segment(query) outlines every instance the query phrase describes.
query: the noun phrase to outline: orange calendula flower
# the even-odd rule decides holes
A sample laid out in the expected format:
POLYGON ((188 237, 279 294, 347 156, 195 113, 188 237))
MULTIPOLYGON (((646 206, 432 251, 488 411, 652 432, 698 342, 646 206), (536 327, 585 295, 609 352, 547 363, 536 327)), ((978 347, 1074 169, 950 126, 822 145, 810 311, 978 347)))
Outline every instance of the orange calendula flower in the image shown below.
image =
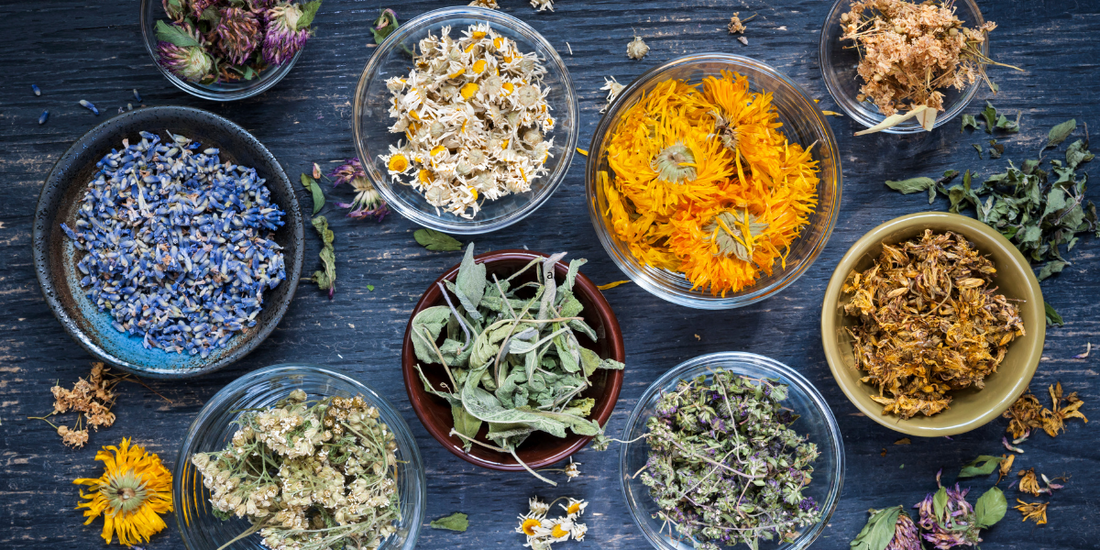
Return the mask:
POLYGON ((1039 525, 1043 525, 1047 523, 1047 519, 1046 514, 1048 503, 1027 503, 1021 500, 1017 499, 1018 505, 1013 508, 1020 511, 1023 516, 1022 521, 1032 520, 1039 525))
POLYGON ((96 517, 104 516, 102 536, 108 544, 117 536, 119 544, 129 546, 148 541, 150 536, 164 529, 167 525, 159 515, 173 511, 171 488, 172 479, 171 474, 156 454, 147 452, 140 446, 131 446, 129 439, 123 439, 118 446, 107 446, 97 453, 95 459, 104 463, 104 473, 98 478, 82 478, 74 480, 74 484, 89 486, 91 490, 87 492, 81 491, 81 498, 86 500, 78 505, 77 509, 84 508, 85 525, 90 524, 96 517))
POLYGON ((624 112, 608 143, 607 161, 612 173, 597 174, 607 203, 605 215, 613 232, 638 260, 652 267, 683 273, 694 288, 722 296, 753 285, 762 276, 770 275, 777 264, 782 267, 790 247, 816 206, 817 166, 810 153, 778 131, 781 125, 769 94, 750 92, 747 77, 724 71, 721 77, 708 77, 697 87, 678 80, 665 81, 624 112))

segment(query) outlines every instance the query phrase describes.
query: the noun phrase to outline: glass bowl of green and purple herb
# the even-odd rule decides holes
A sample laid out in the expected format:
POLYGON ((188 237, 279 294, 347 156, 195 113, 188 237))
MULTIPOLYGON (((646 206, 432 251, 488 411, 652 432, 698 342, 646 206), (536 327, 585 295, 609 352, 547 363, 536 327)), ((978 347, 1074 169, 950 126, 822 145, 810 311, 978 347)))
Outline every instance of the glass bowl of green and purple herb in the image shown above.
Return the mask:
POLYGON ((620 479, 629 510, 650 544, 661 550, 710 550, 743 544, 755 549, 803 550, 811 545, 822 532, 837 505, 843 481, 844 456, 839 427, 827 403, 810 382, 793 369, 768 357, 742 352, 720 352, 697 357, 675 366, 646 389, 626 423, 620 455, 620 479))
POLYGON ((251 97, 270 89, 291 70, 312 34, 311 23, 322 1, 277 0, 141 0, 140 11, 142 33, 146 47, 162 74, 177 87, 197 97, 217 101, 231 101, 251 97))
POLYGON ((199 412, 182 441, 174 470, 173 493, 176 520, 185 547, 189 550, 297 548, 301 550, 327 550, 337 548, 376 548, 380 550, 413 550, 425 520, 426 500, 425 468, 415 438, 399 412, 378 391, 341 372, 310 365, 286 364, 269 366, 243 375, 215 394, 199 412))

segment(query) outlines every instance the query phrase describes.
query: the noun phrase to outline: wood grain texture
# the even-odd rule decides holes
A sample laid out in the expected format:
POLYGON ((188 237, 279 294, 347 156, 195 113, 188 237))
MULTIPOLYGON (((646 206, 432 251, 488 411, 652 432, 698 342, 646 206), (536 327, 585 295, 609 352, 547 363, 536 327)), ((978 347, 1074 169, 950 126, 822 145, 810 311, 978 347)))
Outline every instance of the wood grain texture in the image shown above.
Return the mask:
MULTIPOLYGON (((319 364, 346 371, 390 397, 412 427, 428 466, 428 519, 462 511, 470 515, 471 530, 463 535, 424 528, 420 548, 502 548, 522 545, 513 523, 531 495, 589 498, 587 541, 576 547, 642 548, 647 545, 627 513, 618 481, 618 453, 581 451, 583 477, 552 489, 526 475, 479 470, 449 454, 430 438, 410 410, 399 372, 401 335, 415 300, 438 274, 459 260, 458 253, 428 253, 413 242, 414 225, 394 215, 380 224, 350 221, 328 206, 336 237, 338 276, 335 300, 304 282, 280 327, 257 352, 222 372, 182 383, 149 382, 168 402, 142 386, 125 384, 114 427, 93 435, 85 449, 67 450, 45 422, 26 419, 51 410, 50 386, 57 380, 68 385, 87 371, 91 358, 64 333, 40 294, 31 262, 30 226, 39 189, 51 165, 74 140, 131 100, 130 89, 139 89, 147 105, 190 105, 212 110, 246 127, 271 149, 293 177, 317 160, 326 171, 354 153, 351 137, 351 101, 360 72, 373 51, 369 25, 382 6, 376 2, 326 0, 315 21, 318 31, 290 76, 263 96, 235 103, 207 103, 176 90, 156 70, 141 41, 136 2, 51 1, 0 4, 0 68, 5 80, 0 90, 0 454, 0 548, 101 549, 100 522, 83 527, 72 479, 96 473, 95 450, 127 435, 174 464, 182 436, 201 405, 230 380, 260 366, 291 361, 319 364), (105 115, 96 117, 76 104, 80 98, 94 102, 105 115), (35 123, 44 108, 52 112, 46 125, 35 123), (30 84, 41 86, 42 97, 32 95, 30 84)), ((903 197, 883 187, 882 181, 968 168, 987 174, 999 171, 1004 161, 978 160, 971 144, 987 141, 985 133, 961 134, 955 121, 928 135, 850 137, 854 129, 846 118, 830 118, 842 154, 844 181, 841 217, 824 252, 802 278, 778 296, 744 309, 711 313, 670 306, 630 284, 606 292, 622 324, 627 352, 625 384, 608 433, 617 434, 642 391, 667 368, 701 353, 738 349, 771 356, 804 372, 827 398, 840 422, 847 454, 847 474, 839 507, 815 548, 844 549, 864 523, 867 509, 914 503, 935 487, 934 475, 940 467, 952 472, 977 454, 1000 454, 1003 419, 952 440, 915 440, 911 446, 892 446, 899 435, 860 416, 832 380, 821 349, 818 318, 825 285, 839 257, 863 233, 886 219, 931 208, 920 196, 903 197)), ((822 0, 724 1, 558 1, 555 12, 537 13, 523 0, 501 0, 504 11, 520 17, 548 37, 569 66, 581 100, 581 146, 585 148, 599 119, 604 75, 626 83, 652 66, 686 53, 718 50, 756 57, 790 76, 828 109, 838 110, 826 93, 817 61, 818 32, 830 5, 822 0), (732 11, 761 14, 748 25, 746 47, 723 30, 732 11), (653 48, 643 61, 627 60, 624 48, 635 33, 653 48)), ((1022 109, 1023 132, 1004 139, 1007 160, 1034 156, 1051 126, 1071 117, 1090 124, 1100 121, 1095 85, 1100 79, 1095 38, 1100 32, 1100 3, 1086 0, 980 0, 986 18, 1000 24, 991 41, 994 58, 1026 69, 1023 74, 995 68, 990 74, 1002 87, 995 104, 1011 113, 1022 109)), ((1074 422, 1057 440, 1037 434, 1016 462, 1051 476, 1070 475, 1069 483, 1051 499, 1049 525, 1022 524, 1015 510, 986 534, 986 549, 1084 549, 1098 547, 1100 439, 1096 428, 1074 422)), ((1069 323, 1048 331, 1045 356, 1031 387, 1038 392, 1055 380, 1082 394, 1088 415, 1100 401, 1097 353, 1078 360, 1088 341, 1100 345, 1100 242, 1088 237, 1069 255, 1074 265, 1042 285, 1047 298, 1069 323)), ((553 199, 527 219, 504 231, 476 238, 479 250, 524 247, 590 259, 584 271, 599 284, 624 278, 601 248, 589 223, 583 195, 583 159, 579 156, 553 199)), ((454 2, 418 1, 393 4, 402 20, 454 2)), ((184 548, 169 517, 169 527, 146 547, 167 550, 184 548)), ((305 271, 315 270, 319 241, 309 238, 305 271)), ((984 491, 993 479, 975 480, 975 491, 984 491)), ((978 112, 987 89, 967 112, 978 112)), ((328 194, 349 199, 346 188, 328 194)))

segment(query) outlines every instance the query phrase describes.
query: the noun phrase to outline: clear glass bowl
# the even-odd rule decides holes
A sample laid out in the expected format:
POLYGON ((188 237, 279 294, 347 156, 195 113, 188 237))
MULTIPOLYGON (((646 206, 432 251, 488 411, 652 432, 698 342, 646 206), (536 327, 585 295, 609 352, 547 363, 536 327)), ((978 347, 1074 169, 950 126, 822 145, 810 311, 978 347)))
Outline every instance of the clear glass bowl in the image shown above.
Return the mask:
POLYGON ((281 65, 269 68, 261 72, 258 77, 248 81, 244 80, 206 85, 180 78, 161 64, 157 49, 158 40, 156 39, 155 28, 156 20, 168 20, 161 0, 140 0, 141 28, 144 43, 148 52, 152 57, 157 68, 173 85, 194 96, 213 101, 232 101, 248 98, 259 94, 269 89, 286 76, 300 57, 305 48, 301 48, 290 60, 281 65))
POLYGON ((680 305, 701 309, 727 309, 745 306, 774 295, 799 278, 819 255, 830 235, 839 211, 842 181, 840 158, 835 139, 824 115, 802 88, 787 77, 760 61, 736 55, 719 53, 704 53, 681 57, 649 70, 624 89, 597 126, 591 144, 586 170, 586 189, 590 218, 603 247, 622 271, 637 284, 655 296, 680 305), (761 276, 754 285, 723 297, 712 295, 706 291, 691 289, 692 285, 681 273, 650 267, 633 256, 625 244, 613 234, 603 213, 609 208, 602 187, 596 183, 599 171, 608 171, 607 148, 610 133, 617 125, 623 112, 660 83, 672 79, 680 79, 695 85, 708 76, 719 76, 721 71, 734 71, 748 78, 751 91, 769 92, 783 126, 780 130, 792 141, 808 148, 815 143, 811 156, 819 165, 818 205, 798 238, 792 243, 785 268, 776 268, 771 275, 761 276))
POLYGON ((357 150, 365 170, 375 187, 394 210, 422 226, 453 234, 477 234, 490 232, 514 224, 534 211, 549 198, 565 176, 576 148, 579 114, 576 93, 564 62, 546 39, 523 21, 502 12, 482 8, 461 6, 435 10, 416 17, 403 24, 380 45, 365 67, 359 82, 354 103, 354 133, 357 150), (392 77, 407 75, 413 64, 409 53, 430 33, 438 37, 442 27, 450 26, 454 37, 472 24, 487 23, 499 34, 515 41, 522 52, 535 51, 548 72, 542 81, 550 90, 546 100, 556 119, 555 129, 546 136, 555 140, 546 164, 548 174, 532 181, 530 192, 509 195, 493 201, 484 201, 475 219, 466 219, 446 212, 440 213, 417 191, 410 186, 393 182, 378 155, 387 153, 390 145, 395 145, 405 136, 388 131, 393 122, 388 113, 393 101, 384 81, 392 77))
MULTIPOLYGON (((883 121, 885 117, 871 101, 860 102, 856 99, 863 81, 856 71, 860 58, 851 41, 841 41, 840 17, 850 10, 853 0, 837 0, 825 20, 824 26, 820 34, 819 61, 827 89, 834 100, 845 113, 860 124, 869 128, 883 121)), ((942 90, 944 94, 944 111, 938 114, 934 127, 939 127, 955 117, 966 108, 984 82, 980 78, 961 91, 951 87, 942 90)), ((973 0, 958 0, 955 4, 957 8, 956 15, 968 27, 978 27, 984 23, 980 10, 973 0)), ((882 131, 894 134, 913 134, 925 131, 915 118, 882 131)), ((988 56, 988 39, 981 46, 982 54, 988 56)))
MULTIPOLYGON (((303 389, 311 400, 332 396, 353 397, 359 394, 380 412, 380 418, 394 433, 397 443, 397 476, 400 499, 400 520, 396 523, 397 533, 384 540, 379 550, 411 550, 415 547, 421 525, 425 522, 426 488, 425 469, 418 447, 407 425, 386 399, 367 386, 343 374, 320 367, 307 365, 273 365, 247 374, 230 383, 207 402, 189 428, 176 459, 173 483, 173 495, 176 519, 185 547, 189 550, 215 550, 250 527, 249 520, 236 517, 223 521, 213 516, 209 493, 202 483, 202 477, 188 459, 195 453, 223 450, 238 428, 233 422, 245 409, 270 407, 296 389, 303 389)), ((266 550, 258 533, 230 544, 228 550, 266 550)))
MULTIPOLYGON (((808 380, 791 368, 770 358, 743 352, 721 352, 696 357, 674 367, 649 386, 638 402, 627 421, 621 440, 628 441, 638 440, 647 430, 645 421, 655 413, 655 406, 663 393, 675 389, 678 381, 721 370, 753 378, 773 379, 789 386, 789 396, 783 403, 801 417, 791 425, 799 434, 808 436, 809 441, 817 445, 820 454, 814 465, 813 478, 804 493, 820 504, 821 517, 818 522, 804 529, 799 537, 789 543, 760 541, 760 550, 801 550, 809 547, 822 532, 836 508, 843 483, 845 463, 842 440, 837 423, 826 401, 808 380)), ((675 529, 669 534, 669 528, 653 516, 660 510, 640 477, 633 477, 648 461, 649 445, 642 439, 621 446, 619 475, 626 502, 633 518, 653 547, 663 550, 692 550, 691 539, 681 539, 675 529)))

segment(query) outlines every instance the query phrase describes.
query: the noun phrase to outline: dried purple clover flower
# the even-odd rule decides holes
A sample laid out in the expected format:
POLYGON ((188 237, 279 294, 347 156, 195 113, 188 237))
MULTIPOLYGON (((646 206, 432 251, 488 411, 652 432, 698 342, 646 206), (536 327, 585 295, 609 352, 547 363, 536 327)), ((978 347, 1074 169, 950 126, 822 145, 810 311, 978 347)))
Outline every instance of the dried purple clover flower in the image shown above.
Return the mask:
POLYGON ((922 550, 922 546, 920 540, 918 527, 907 512, 902 511, 898 516, 895 528, 895 533, 893 538, 886 547, 885 550, 922 550))
POLYGON ((367 177, 359 158, 350 158, 328 175, 334 179, 334 186, 346 183, 351 185, 357 193, 351 203, 336 203, 339 207, 352 209, 346 216, 361 219, 377 218, 380 222, 388 212, 388 208, 385 202, 367 177))
POLYGON ((215 45, 229 63, 236 65, 242 65, 246 63, 262 40, 259 21, 255 14, 249 10, 235 7, 226 7, 218 11, 219 17, 218 22, 213 31, 215 45))
POLYGON ((166 14, 172 21, 181 22, 188 13, 188 6, 185 0, 162 0, 162 5, 166 14))
POLYGON ((979 537, 980 529, 972 506, 965 498, 970 489, 961 489, 957 483, 953 489, 941 486, 936 494, 929 493, 923 501, 914 506, 919 512, 919 525, 925 532, 922 537, 938 550, 947 550, 960 546, 974 546, 983 540, 979 537))
POLYGON ((214 62, 212 58, 206 51, 201 35, 189 23, 171 24, 166 24, 162 21, 157 21, 158 51, 160 62, 175 75, 190 81, 201 81, 210 76, 214 69, 214 62))
POLYGON ((311 34, 309 28, 299 28, 300 21, 303 16, 303 11, 298 5, 285 2, 279 2, 265 12, 264 16, 267 30, 263 45, 263 56, 266 62, 273 65, 281 64, 293 58, 304 45, 311 34))
POLYGON ((189 1, 191 10, 191 14, 194 18, 198 19, 202 17, 204 11, 215 4, 219 0, 180 0, 185 6, 189 1))

